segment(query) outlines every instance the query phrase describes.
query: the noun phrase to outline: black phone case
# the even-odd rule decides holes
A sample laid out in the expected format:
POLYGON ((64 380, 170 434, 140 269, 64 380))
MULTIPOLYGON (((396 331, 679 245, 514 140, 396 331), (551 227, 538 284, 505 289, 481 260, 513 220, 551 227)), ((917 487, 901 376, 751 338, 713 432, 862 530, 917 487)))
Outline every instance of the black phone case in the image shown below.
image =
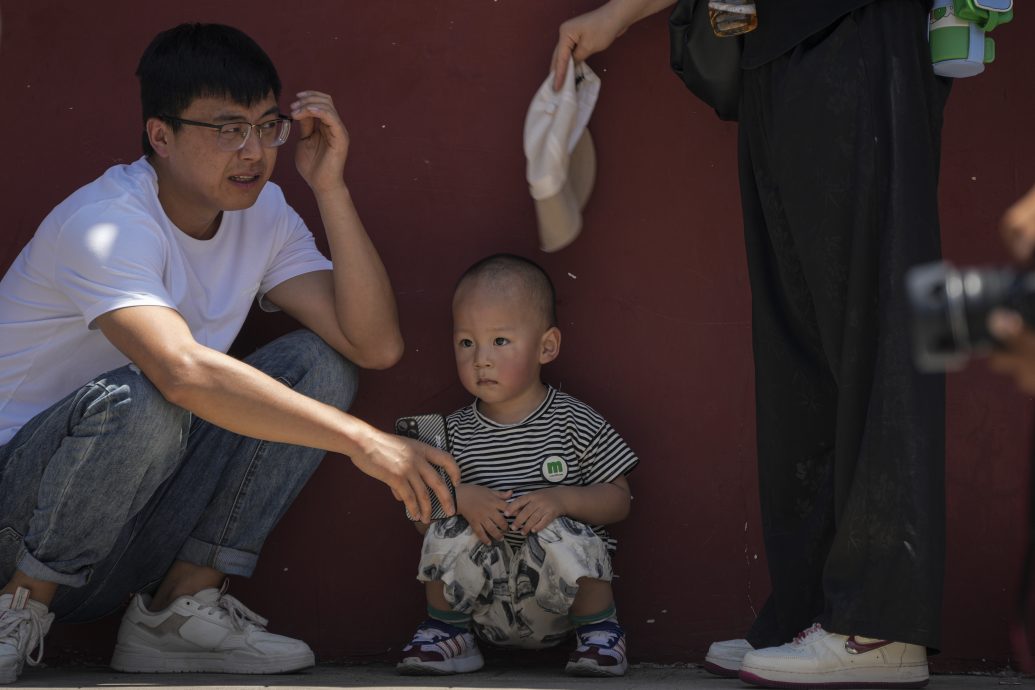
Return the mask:
MULTIPOLYGON (((400 435, 415 439, 437 448, 449 451, 449 446, 446 423, 444 417, 438 414, 428 414, 403 417, 398 419, 395 424, 395 432, 400 435)), ((445 512, 436 494, 429 487, 428 492, 432 510, 431 519, 436 520, 449 517, 445 512)), ((436 470, 447 486, 455 506, 456 502, 455 488, 449 476, 444 469, 436 466, 436 470)), ((417 518, 411 515, 407 508, 406 517, 414 522, 417 518)))

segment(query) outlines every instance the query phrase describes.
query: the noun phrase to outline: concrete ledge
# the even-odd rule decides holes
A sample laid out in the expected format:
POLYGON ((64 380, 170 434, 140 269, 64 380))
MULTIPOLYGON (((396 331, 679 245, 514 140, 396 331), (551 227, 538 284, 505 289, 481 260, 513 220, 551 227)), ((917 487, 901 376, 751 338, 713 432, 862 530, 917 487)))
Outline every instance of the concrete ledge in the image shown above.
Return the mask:
MULTIPOLYGON (((533 690, 608 688, 619 689, 636 688, 710 690, 739 690, 751 687, 736 680, 720 679, 694 666, 633 665, 626 677, 617 679, 571 678, 552 668, 500 666, 465 675, 433 677, 410 677, 398 675, 391 665, 365 665, 359 666, 321 665, 308 672, 299 674, 249 676, 209 674, 121 674, 104 667, 77 667, 27 668, 18 682, 4 688, 113 688, 122 689, 191 688, 240 690, 264 687, 292 690, 331 688, 365 688, 418 690, 451 688, 533 690)), ((1035 679, 1001 673, 997 675, 935 675, 928 687, 934 690, 1002 690, 1006 688, 1035 688, 1035 679)))

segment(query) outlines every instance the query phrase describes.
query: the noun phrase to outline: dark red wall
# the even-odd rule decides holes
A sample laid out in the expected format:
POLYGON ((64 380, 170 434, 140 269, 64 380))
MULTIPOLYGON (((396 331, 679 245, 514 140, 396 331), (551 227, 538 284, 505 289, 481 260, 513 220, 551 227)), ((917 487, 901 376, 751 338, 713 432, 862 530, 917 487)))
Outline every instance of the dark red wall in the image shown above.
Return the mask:
MULTIPOLYGON (((769 589, 758 519, 748 295, 735 174, 735 125, 720 122, 668 72, 665 17, 643 21, 591 64, 603 81, 592 125, 600 168, 583 235, 572 247, 552 256, 538 252, 521 145, 524 111, 545 75, 560 21, 596 5, 598 0, 443 0, 145 3, 127 0, 0 2, 1 270, 6 268, 53 204, 112 165, 140 155, 136 61, 153 34, 183 20, 234 23, 254 37, 278 64, 287 95, 308 87, 332 92, 353 139, 347 177, 363 218, 389 269, 398 298, 407 351, 401 363, 390 371, 365 374, 355 413, 385 429, 398 414, 452 410, 468 401, 453 368, 449 338, 449 291, 459 271, 484 254, 504 250, 532 255, 549 269, 559 288, 564 354, 544 373, 549 381, 594 405, 619 429, 643 460, 633 477, 634 514, 614 530, 621 539, 616 592, 636 661, 698 661, 711 640, 742 635, 769 589)), ((420 540, 387 490, 339 456, 330 456, 269 541, 255 579, 233 583, 234 592, 271 619, 274 631, 306 637, 322 659, 391 659, 423 614, 422 589, 414 579, 420 540)), ((1009 655, 1006 632, 1024 539, 1030 402, 978 365, 950 380, 948 410, 949 546, 942 669, 1003 666, 1009 655)), ((1003 209, 1035 181, 1035 146, 1031 132, 1034 15, 1023 5, 1018 21, 997 31, 1000 58, 985 75, 957 84, 947 115, 941 178, 946 256, 964 264, 1006 261, 995 228, 1003 209)), ((117 620, 60 632, 47 644, 107 654, 117 620)), ((316 204, 284 154, 274 177, 319 236, 316 204)), ((253 318, 240 340, 242 349, 266 340, 291 325, 266 315, 253 318)))

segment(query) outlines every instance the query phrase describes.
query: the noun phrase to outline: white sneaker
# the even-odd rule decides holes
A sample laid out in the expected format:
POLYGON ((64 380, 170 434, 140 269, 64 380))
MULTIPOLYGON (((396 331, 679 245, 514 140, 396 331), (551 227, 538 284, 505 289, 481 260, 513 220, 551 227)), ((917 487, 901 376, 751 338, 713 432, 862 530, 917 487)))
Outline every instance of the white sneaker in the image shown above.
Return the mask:
POLYGON ((754 649, 746 639, 733 639, 731 640, 718 641, 711 644, 706 655, 703 666, 705 670, 722 677, 734 678, 738 677, 744 655, 754 649))
POLYGON ((42 658, 44 649, 43 639, 49 630, 54 618, 45 605, 29 598, 29 590, 19 587, 14 594, 5 594, 0 597, 0 683, 11 683, 16 681, 21 672, 26 661, 32 666, 38 665, 42 658), (31 655, 36 650, 36 656, 31 655))
POLYGON ((929 678, 925 646, 837 634, 825 631, 818 623, 799 634, 791 643, 776 647, 766 648, 749 652, 743 658, 739 677, 744 682, 770 687, 793 688, 919 688, 928 684, 929 678))
POLYGON ((121 623, 111 666, 115 670, 129 672, 193 672, 259 674, 285 673, 313 666, 315 662, 313 652, 304 642, 265 632, 267 621, 249 610, 235 598, 216 589, 205 589, 193 596, 181 596, 161 612, 151 612, 147 607, 151 597, 139 594, 133 597, 121 623))

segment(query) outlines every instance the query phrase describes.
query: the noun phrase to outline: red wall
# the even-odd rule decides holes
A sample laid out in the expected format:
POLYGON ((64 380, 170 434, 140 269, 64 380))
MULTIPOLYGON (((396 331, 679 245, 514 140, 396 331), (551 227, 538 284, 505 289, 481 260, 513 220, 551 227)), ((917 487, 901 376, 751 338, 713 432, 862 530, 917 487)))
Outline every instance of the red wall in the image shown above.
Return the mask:
MULTIPOLYGON (((401 413, 450 411, 468 401, 453 369, 449 340, 449 291, 460 270, 487 253, 504 250, 535 256, 558 284, 565 347, 545 377, 598 408, 643 458, 631 481, 635 495, 633 515, 614 530, 621 539, 616 593, 636 661, 698 661, 711 640, 742 635, 769 590, 757 509, 748 297, 735 176, 735 125, 720 122, 668 72, 665 17, 644 21, 591 63, 603 82, 592 126, 600 168, 583 235, 572 247, 552 256, 538 252, 521 146, 524 110, 546 73, 558 23, 598 0, 441 0, 145 3, 125 1, 74 2, 1 0, 3 33, 0 49, 0 131, 2 135, 0 269, 5 269, 51 207, 107 167, 139 156, 138 92, 133 74, 139 55, 154 33, 184 20, 234 23, 254 37, 278 64, 287 94, 310 87, 331 92, 354 139, 346 176, 369 232, 381 251, 397 292, 407 349, 403 362, 387 372, 366 373, 355 413, 385 429, 401 413)), ((386 489, 337 456, 330 456, 272 536, 254 580, 234 582, 234 592, 271 619, 274 631, 306 637, 322 659, 392 659, 423 613, 422 589, 414 579, 420 540, 386 489)), ((948 410, 949 547, 943 650, 935 668, 1002 667, 1009 657, 1006 632, 1025 534, 1026 460, 1031 404, 978 365, 950 379, 948 410)), ((965 264, 1006 261, 995 230, 1001 211, 1035 181, 1035 145, 1029 130, 1035 18, 1024 5, 1018 21, 995 32, 1001 57, 984 76, 957 84, 947 115, 941 178, 946 256, 965 264)), ((103 656, 111 647, 116 620, 56 632, 48 645, 103 656)), ((316 204, 284 154, 274 177, 319 235, 316 204)), ((290 327, 283 319, 255 315, 240 342, 248 348, 290 327)))

